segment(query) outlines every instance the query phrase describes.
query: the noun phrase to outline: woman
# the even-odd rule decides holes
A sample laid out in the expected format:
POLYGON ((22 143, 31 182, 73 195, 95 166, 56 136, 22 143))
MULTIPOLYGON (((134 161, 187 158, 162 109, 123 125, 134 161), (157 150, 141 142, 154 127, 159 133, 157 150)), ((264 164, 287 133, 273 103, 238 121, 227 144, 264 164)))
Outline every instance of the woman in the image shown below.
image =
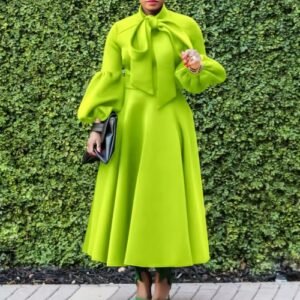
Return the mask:
MULTIPOLYGON (((89 84, 78 110, 78 118, 85 123, 100 122, 106 119, 112 110, 118 113, 118 117, 115 150, 108 164, 101 164, 97 176, 94 196, 86 234, 82 249, 93 260, 105 263, 109 266, 135 266, 135 276, 137 287, 137 299, 167 299, 171 286, 172 268, 204 263, 210 259, 197 142, 192 111, 182 93, 182 89, 195 93, 200 93, 210 86, 223 82, 227 75, 221 64, 206 55, 202 33, 197 23, 190 17, 168 10, 163 0, 140 0, 139 8, 136 13, 113 24, 106 39, 101 71, 96 72, 89 84), (152 278, 149 268, 155 269, 155 290, 152 298, 151 291, 152 278)), ((92 155, 94 144, 101 151, 99 132, 91 132, 87 145, 87 151, 92 155)))

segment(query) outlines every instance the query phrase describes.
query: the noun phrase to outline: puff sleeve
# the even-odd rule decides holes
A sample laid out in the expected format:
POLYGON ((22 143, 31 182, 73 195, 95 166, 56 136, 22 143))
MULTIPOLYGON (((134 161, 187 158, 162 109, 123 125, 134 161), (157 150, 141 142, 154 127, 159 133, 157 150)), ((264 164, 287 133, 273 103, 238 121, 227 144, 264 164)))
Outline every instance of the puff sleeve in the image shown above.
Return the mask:
POLYGON ((124 84, 122 73, 122 65, 121 50, 117 42, 117 27, 115 22, 112 26, 106 38, 102 63, 102 68, 93 75, 87 87, 77 112, 77 118, 84 123, 91 123, 98 119, 101 121, 106 120, 112 110, 119 112, 121 109, 123 104, 124 84))
POLYGON ((222 82, 226 79, 226 72, 224 68, 220 63, 206 55, 206 52, 202 32, 200 28, 196 22, 192 19, 190 26, 189 31, 194 48, 198 51, 201 57, 203 65, 203 69, 198 73, 193 73, 184 65, 182 61, 178 64, 175 70, 175 76, 178 82, 181 87, 189 92, 194 93, 200 93, 206 89, 210 86, 215 85, 222 82))

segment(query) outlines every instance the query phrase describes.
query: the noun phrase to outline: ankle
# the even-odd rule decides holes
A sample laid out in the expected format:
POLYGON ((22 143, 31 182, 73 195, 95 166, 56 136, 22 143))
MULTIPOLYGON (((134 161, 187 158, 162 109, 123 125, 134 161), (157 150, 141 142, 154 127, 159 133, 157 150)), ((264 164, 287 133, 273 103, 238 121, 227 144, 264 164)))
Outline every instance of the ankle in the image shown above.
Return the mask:
POLYGON ((151 299, 151 284, 152 282, 151 277, 151 273, 147 270, 142 270, 140 269, 137 275, 136 282, 137 288, 136 295, 139 297, 144 298, 151 299))
POLYGON ((169 293, 171 289, 172 279, 171 269, 169 268, 157 268, 157 270, 155 274, 155 289, 154 294, 152 299, 155 300, 169 299, 169 293))

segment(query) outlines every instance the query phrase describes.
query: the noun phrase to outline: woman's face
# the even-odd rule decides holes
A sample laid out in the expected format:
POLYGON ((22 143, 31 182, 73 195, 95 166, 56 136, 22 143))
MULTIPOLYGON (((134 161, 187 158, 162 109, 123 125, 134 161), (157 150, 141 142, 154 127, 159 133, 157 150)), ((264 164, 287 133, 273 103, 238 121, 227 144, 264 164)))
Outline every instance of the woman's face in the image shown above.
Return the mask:
POLYGON ((146 14, 156 14, 160 9, 163 5, 165 1, 163 0, 139 0, 140 3, 143 9, 146 14))

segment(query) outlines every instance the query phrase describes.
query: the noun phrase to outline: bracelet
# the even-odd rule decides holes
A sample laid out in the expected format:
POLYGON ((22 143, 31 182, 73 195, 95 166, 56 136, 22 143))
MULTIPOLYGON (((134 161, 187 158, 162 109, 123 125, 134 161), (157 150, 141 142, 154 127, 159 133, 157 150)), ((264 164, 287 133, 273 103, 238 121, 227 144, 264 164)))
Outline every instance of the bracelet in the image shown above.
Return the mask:
POLYGON ((199 69, 195 69, 189 68, 190 72, 191 72, 195 74, 200 72, 198 71, 201 69, 197 68, 199 69))
POLYGON ((104 126, 104 124, 100 122, 101 123, 98 123, 94 122, 92 126, 91 131, 100 132, 100 133, 103 132, 104 126))
POLYGON ((194 68, 189 67, 189 70, 193 73, 199 73, 203 68, 203 64, 199 64, 201 65, 196 69, 192 69, 194 68))

